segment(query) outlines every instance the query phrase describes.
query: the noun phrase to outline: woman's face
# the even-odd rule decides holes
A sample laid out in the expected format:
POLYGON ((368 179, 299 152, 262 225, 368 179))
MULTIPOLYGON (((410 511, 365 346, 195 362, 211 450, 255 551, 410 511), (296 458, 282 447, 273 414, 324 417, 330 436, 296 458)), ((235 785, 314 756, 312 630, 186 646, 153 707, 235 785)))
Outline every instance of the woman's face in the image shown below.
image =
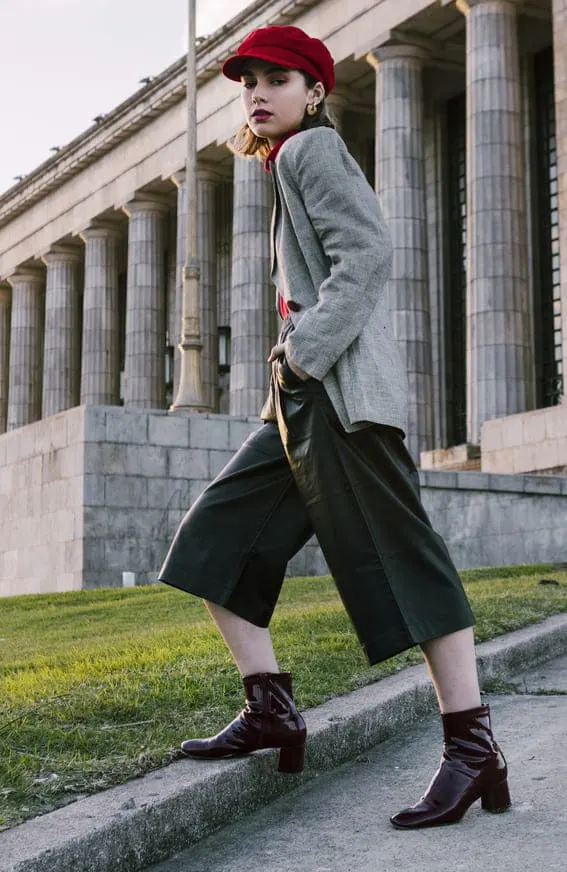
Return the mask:
POLYGON ((266 138, 272 147, 288 133, 301 127, 308 103, 320 103, 324 96, 323 84, 318 82, 312 89, 308 88, 304 76, 300 71, 279 67, 269 62, 251 59, 246 65, 241 76, 242 88, 242 100, 247 122, 255 135, 266 138))

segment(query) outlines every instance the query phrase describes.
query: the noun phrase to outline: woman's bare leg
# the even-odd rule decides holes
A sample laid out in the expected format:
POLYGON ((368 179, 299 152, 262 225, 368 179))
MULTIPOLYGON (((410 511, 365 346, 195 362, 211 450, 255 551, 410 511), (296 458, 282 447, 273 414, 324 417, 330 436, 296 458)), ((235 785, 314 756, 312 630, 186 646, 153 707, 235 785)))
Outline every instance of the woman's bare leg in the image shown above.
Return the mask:
POLYGON ((473 631, 471 627, 427 642, 422 645, 424 657, 433 682, 442 714, 465 711, 480 706, 481 702, 475 654, 473 631))
POLYGON ((279 669, 274 652, 269 629, 259 627, 234 614, 223 607, 205 600, 205 604, 217 626, 235 661, 242 677, 259 673, 279 673, 279 669))

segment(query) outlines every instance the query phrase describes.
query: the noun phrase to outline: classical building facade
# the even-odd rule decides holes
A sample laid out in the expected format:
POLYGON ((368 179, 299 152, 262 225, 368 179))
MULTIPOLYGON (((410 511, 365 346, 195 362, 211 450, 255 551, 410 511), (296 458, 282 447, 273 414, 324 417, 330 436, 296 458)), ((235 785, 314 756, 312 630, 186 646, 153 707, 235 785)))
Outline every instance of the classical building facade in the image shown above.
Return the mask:
MULTIPOLYGON (((259 0, 198 46, 199 239, 202 299, 202 373, 207 409, 221 422, 257 420, 270 376, 266 360, 278 327, 270 268, 271 179, 259 162, 235 159, 224 145, 241 123, 239 89, 220 74, 221 62, 253 27, 294 23, 326 41, 337 63, 337 86, 328 102, 339 132, 380 197, 394 239, 394 270, 387 290, 395 329, 408 369, 410 389, 410 450, 423 469, 481 470, 487 473, 567 473, 567 403, 563 384, 567 353, 567 7, 564 0, 460 0, 456 2, 337 0, 259 0)), ((176 392, 181 314, 181 268, 184 261, 185 70, 182 58, 0 197, 0 433, 26 430, 78 407, 121 407, 125 413, 164 414, 176 392)))

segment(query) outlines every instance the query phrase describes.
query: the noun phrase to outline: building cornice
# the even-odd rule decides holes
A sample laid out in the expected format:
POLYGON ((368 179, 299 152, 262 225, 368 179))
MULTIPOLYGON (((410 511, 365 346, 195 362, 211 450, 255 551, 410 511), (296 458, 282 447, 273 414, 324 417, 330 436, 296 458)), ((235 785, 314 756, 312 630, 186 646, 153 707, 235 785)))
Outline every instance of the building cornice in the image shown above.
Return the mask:
MULTIPOLYGON (((186 59, 184 55, 144 87, 128 98, 31 172, 23 179, 0 196, 0 227, 8 223, 35 203, 63 184, 179 102, 186 98, 186 59)), ((267 24, 288 24, 303 14, 307 8, 318 5, 321 0, 257 0, 212 34, 201 40, 197 48, 197 81, 200 86, 218 74, 225 58, 235 50, 249 30, 267 24)))

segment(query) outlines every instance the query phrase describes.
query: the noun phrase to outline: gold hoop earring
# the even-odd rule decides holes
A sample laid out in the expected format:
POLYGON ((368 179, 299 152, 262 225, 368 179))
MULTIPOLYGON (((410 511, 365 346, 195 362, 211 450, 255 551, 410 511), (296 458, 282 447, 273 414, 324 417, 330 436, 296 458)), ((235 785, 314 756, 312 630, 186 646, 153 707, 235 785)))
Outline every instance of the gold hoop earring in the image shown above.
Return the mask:
POLYGON ((314 104, 308 104, 306 110, 308 115, 312 117, 313 116, 317 114, 318 109, 318 105, 314 104))

